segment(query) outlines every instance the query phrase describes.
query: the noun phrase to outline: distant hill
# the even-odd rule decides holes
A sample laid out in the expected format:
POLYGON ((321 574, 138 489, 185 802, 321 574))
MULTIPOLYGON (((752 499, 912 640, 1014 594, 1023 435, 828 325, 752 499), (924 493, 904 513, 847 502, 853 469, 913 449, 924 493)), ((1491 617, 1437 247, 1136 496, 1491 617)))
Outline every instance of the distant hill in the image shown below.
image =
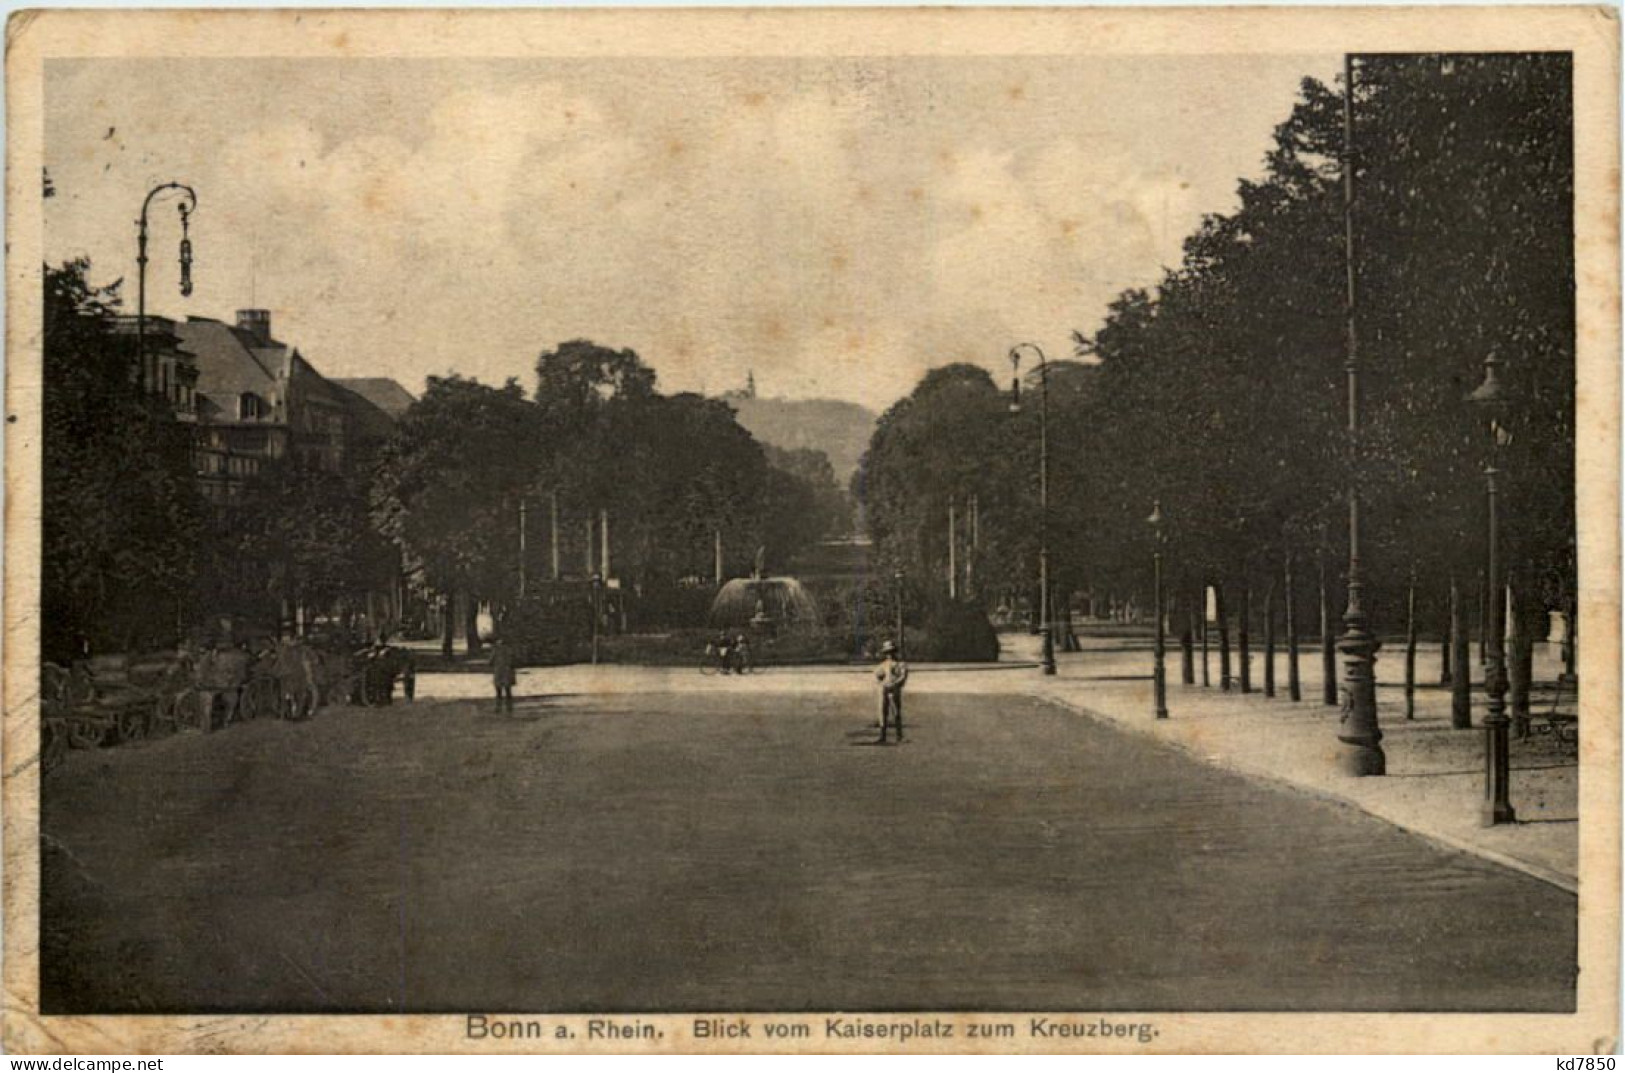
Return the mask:
POLYGON ((860 405, 840 400, 764 398, 730 394, 725 400, 737 410, 739 423, 757 439, 783 449, 811 448, 822 451, 828 456, 840 487, 845 488, 869 442, 878 416, 860 405))

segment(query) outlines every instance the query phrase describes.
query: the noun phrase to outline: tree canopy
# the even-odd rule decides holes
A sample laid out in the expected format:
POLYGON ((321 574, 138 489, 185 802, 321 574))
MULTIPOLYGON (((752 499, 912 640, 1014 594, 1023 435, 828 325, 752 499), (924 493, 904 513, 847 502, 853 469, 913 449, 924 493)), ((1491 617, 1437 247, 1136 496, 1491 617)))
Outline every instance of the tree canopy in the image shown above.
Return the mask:
POLYGON ((176 424, 165 406, 138 391, 134 347, 112 330, 119 303, 118 284, 99 289, 86 282, 88 262, 79 260, 44 269, 42 540, 42 647, 48 658, 67 658, 89 645, 93 648, 125 648, 172 634, 176 624, 192 615, 190 595, 207 514, 193 473, 187 429, 176 424))
MULTIPOLYGON (((1099 330, 1075 335, 1089 366, 1050 363, 1051 572, 1062 586, 1149 590, 1151 533, 1145 519, 1160 499, 1170 574, 1175 590, 1277 576, 1287 553, 1313 557, 1325 541, 1335 562, 1343 559, 1349 480, 1357 479, 1365 503, 1362 560, 1371 604, 1393 616, 1413 575, 1436 598, 1450 580, 1475 578, 1483 555, 1486 422, 1465 400, 1495 353, 1511 399, 1502 493, 1519 523, 1506 526, 1512 575, 1551 604, 1574 586, 1574 344, 1570 58, 1556 53, 1470 56, 1389 55, 1357 58, 1352 114, 1354 327, 1361 390, 1358 450, 1347 435, 1349 342, 1342 89, 1305 79, 1292 111, 1277 128, 1260 176, 1240 182, 1233 212, 1210 215, 1185 242, 1183 260, 1152 287, 1131 288, 1113 302, 1099 330)), ((1036 461, 1029 405, 1012 421, 985 372, 953 366, 932 371, 877 427, 859 487, 874 534, 894 556, 946 554, 946 499, 971 492, 983 495, 983 543, 1000 561, 1032 577, 1036 461)))

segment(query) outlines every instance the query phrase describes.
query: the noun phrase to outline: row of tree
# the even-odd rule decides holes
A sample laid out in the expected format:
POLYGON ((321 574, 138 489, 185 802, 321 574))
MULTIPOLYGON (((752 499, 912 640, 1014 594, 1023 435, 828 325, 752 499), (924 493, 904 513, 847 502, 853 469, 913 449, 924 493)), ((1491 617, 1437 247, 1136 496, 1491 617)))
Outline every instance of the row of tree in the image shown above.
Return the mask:
POLYGON ((88 263, 79 261, 45 269, 42 630, 46 657, 65 661, 89 649, 126 651, 163 645, 226 618, 275 630, 329 614, 344 623, 365 614, 374 628, 412 602, 444 607, 513 606, 525 571, 538 583, 551 576, 553 520, 572 553, 560 572, 577 577, 609 568, 628 588, 647 591, 747 573, 761 556, 778 565, 805 545, 850 526, 850 511, 825 458, 815 451, 778 452, 754 440, 719 399, 658 393, 655 374, 635 353, 574 341, 540 355, 532 395, 512 381, 498 388, 458 377, 434 378, 383 444, 354 445, 345 473, 306 469, 291 458, 265 465, 226 506, 205 502, 195 470, 193 427, 177 421, 167 402, 140 392, 129 338, 114 331, 120 288, 87 283, 88 263), (527 542, 523 512, 533 520, 527 542))
MULTIPOLYGON (((1311 79, 1277 131, 1261 179, 1241 182, 1236 211, 1207 217, 1157 287, 1122 293, 1096 333, 1077 336, 1078 353, 1049 366, 1050 571, 1059 592, 1134 593, 1149 607, 1152 501, 1161 501, 1169 591, 1187 608, 1211 585, 1231 608, 1282 584, 1288 563, 1333 562, 1331 586, 1342 584, 1349 480, 1358 480, 1365 505, 1361 555, 1367 602, 1380 629, 1399 632, 1412 599, 1435 633, 1445 627, 1451 586, 1469 594, 1485 564, 1484 470, 1491 442, 1485 417, 1465 401, 1494 354, 1511 406, 1500 416, 1504 560, 1530 635, 1545 636, 1540 611, 1571 608, 1575 590, 1573 172, 1569 57, 1547 54, 1358 57, 1346 155, 1343 93, 1311 79), (1352 455, 1347 430, 1351 246, 1362 433, 1352 455), (1352 212, 1345 200, 1345 166, 1352 167, 1352 212)), ((1036 382, 1027 374, 1020 413, 1010 413, 1009 392, 979 368, 955 365, 933 371, 882 419, 855 485, 884 556, 945 578, 950 546, 978 561, 984 601, 1033 582, 1039 538, 1036 382), (949 505, 974 497, 981 504, 978 548, 948 534, 949 505)))
POLYGON ((718 570, 725 579, 782 563, 809 544, 847 527, 850 518, 826 457, 814 451, 780 451, 756 441, 739 423, 727 402, 690 393, 663 395, 656 389, 656 374, 634 353, 575 340, 543 353, 536 363, 537 389, 529 397, 513 379, 499 388, 458 377, 430 378, 424 396, 405 414, 384 452, 373 487, 373 514, 380 528, 404 553, 407 572, 422 590, 447 602, 461 594, 465 608, 487 603, 510 607, 519 593, 521 575, 537 581, 551 577, 557 547, 563 573, 604 574, 603 545, 611 549, 610 571, 636 592, 712 583, 718 570))

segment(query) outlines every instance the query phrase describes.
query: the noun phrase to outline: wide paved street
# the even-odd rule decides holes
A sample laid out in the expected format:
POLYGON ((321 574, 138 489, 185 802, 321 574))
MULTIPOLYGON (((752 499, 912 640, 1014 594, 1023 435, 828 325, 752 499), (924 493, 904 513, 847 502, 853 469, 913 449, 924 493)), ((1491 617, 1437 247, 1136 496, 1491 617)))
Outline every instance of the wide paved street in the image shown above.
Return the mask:
POLYGON ((1167 748, 1029 698, 924 691, 912 700, 907 745, 872 747, 872 700, 848 688, 771 693, 772 674, 742 683, 694 676, 694 691, 527 697, 513 717, 484 714, 471 701, 442 700, 378 711, 330 710, 308 725, 265 722, 74 756, 44 784, 44 1011, 411 1011, 800 1009, 1563 1010, 1572 1008, 1576 899, 1545 883, 1427 843, 1356 811, 1214 769, 1167 748))

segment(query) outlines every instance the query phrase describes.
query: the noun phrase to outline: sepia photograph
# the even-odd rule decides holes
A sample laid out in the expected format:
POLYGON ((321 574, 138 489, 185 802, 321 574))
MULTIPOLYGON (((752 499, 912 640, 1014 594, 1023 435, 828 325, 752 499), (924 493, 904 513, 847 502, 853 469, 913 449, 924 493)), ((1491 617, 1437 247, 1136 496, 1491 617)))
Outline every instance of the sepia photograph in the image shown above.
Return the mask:
POLYGON ((1219 11, 30 12, 9 22, 5 651, 6 1049, 20 1052, 349 1050, 906 1051, 1616 1050, 1619 1042, 1618 22, 1612 10, 1219 11))

